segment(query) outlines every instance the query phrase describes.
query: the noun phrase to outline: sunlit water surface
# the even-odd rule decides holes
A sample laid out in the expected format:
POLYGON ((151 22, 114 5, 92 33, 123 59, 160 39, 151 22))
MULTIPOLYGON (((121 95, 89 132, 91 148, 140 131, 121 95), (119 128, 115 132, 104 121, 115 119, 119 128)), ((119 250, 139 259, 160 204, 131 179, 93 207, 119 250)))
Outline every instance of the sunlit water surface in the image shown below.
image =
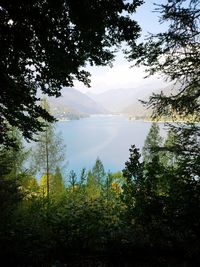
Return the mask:
MULTIPOLYGON (((113 172, 121 170, 125 167, 124 163, 129 159, 129 149, 132 144, 141 149, 143 147, 144 141, 149 131, 152 122, 137 121, 131 120, 123 116, 115 115, 111 116, 105 115, 100 116, 96 115, 91 117, 78 120, 58 122, 56 127, 58 131, 60 131, 67 147, 66 152, 66 159, 68 163, 65 171, 74 170, 78 176, 84 166, 87 170, 92 168, 97 157, 99 157, 103 163, 105 170, 113 172)), ((164 128, 162 123, 160 128, 164 128)))

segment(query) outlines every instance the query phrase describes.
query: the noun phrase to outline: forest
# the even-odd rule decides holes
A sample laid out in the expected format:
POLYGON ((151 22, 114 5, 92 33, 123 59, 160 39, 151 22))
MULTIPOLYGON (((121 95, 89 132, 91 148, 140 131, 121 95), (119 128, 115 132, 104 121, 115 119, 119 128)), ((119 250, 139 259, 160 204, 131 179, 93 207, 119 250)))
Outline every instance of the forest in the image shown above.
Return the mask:
POLYGON ((101 160, 97 158, 93 168, 87 172, 83 169, 80 177, 76 176, 75 172, 71 171, 67 177, 63 177, 59 167, 62 160, 61 140, 56 137, 51 124, 50 124, 37 143, 32 156, 29 149, 23 147, 16 130, 11 132, 17 137, 19 150, 13 148, 1 150, 1 178, 1 222, 1 257, 10 266, 64 266, 68 263, 72 266, 91 266, 106 266, 106 262, 115 266, 132 266, 133 262, 139 266, 147 266, 139 264, 166 264, 174 260, 175 264, 193 259, 198 259, 199 252, 199 224, 200 220, 199 211, 200 200, 199 169, 199 148, 196 142, 197 136, 193 136, 187 146, 193 145, 193 158, 189 155, 182 155, 178 148, 188 141, 187 136, 180 141, 179 130, 171 128, 164 140, 160 135, 158 123, 153 122, 142 150, 142 160, 139 150, 133 145, 130 149, 130 155, 123 170, 116 173, 105 173, 101 160), (25 162, 29 156, 34 167, 26 169, 25 162), (38 181, 33 175, 39 169, 44 173, 38 181), (92 261, 99 262, 100 265, 92 265, 92 261), (47 144, 49 151, 44 150, 47 144), (172 148, 177 147, 176 153, 172 148), (125 258, 127 265, 123 265, 125 258), (192 170, 194 176, 190 175, 192 170))
POLYGON ((200 45, 199 41, 200 11, 200 0, 167 0, 155 8, 160 15, 160 22, 168 22, 168 29, 164 32, 150 35, 144 42, 139 43, 140 27, 132 16, 144 1, 136 0, 127 3, 121 0, 83 1, 76 0, 42 1, 15 1, 1 0, 0 5, 0 84, 1 88, 0 103, 0 248, 1 262, 6 266, 45 266, 49 267, 70 266, 134 266, 139 267, 154 266, 200 266, 200 242, 200 117, 200 45), (53 117, 50 113, 47 102, 37 95, 38 90, 45 95, 59 97, 62 86, 73 87, 74 79, 83 82, 86 86, 90 86, 90 75, 85 68, 86 64, 100 66, 111 65, 115 55, 113 48, 119 49, 124 42, 128 45, 124 56, 136 66, 145 66, 149 76, 158 73, 178 87, 178 91, 171 95, 154 94, 143 104, 153 109, 152 118, 153 122, 141 152, 134 144, 130 148, 130 156, 124 164, 124 169, 116 173, 106 172, 100 158, 96 159, 94 166, 88 172, 83 168, 79 178, 72 170, 66 177, 62 172, 65 147, 60 136, 56 135, 53 117), (171 117, 176 122, 169 124, 166 138, 161 137, 157 120, 171 117), (32 148, 24 146, 24 140, 29 142, 35 140, 37 144, 32 148), (183 118, 179 124, 177 118, 183 118))

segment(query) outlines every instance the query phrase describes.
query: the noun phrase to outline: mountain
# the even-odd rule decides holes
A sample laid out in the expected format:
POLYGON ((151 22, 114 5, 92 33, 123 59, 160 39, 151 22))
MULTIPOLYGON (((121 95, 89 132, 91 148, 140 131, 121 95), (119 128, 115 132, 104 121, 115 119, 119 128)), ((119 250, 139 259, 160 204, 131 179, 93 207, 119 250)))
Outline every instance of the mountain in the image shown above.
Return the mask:
MULTIPOLYGON (((151 93, 144 94, 144 92, 138 92, 137 97, 131 104, 126 106, 125 108, 121 110, 121 113, 124 114, 133 116, 137 118, 143 118, 151 116, 152 110, 153 109, 145 107, 139 100, 148 101, 149 97, 153 94, 151 93)), ((179 86, 173 87, 170 85, 166 87, 161 89, 157 89, 153 91, 155 94, 159 94, 162 91, 164 94, 169 96, 169 95, 173 93, 177 93, 178 87, 179 86)))
POLYGON ((88 92, 88 96, 94 100, 96 102, 100 104, 105 108, 111 112, 119 112, 128 105, 132 103, 133 99, 134 100, 137 93, 137 92, 138 91, 131 88, 129 89, 115 89, 104 92, 99 94, 89 93, 88 92))
POLYGON ((98 103, 105 107, 105 108, 111 112, 115 112, 119 113, 120 112, 133 103, 138 99, 142 99, 149 95, 154 91, 155 87, 153 84, 144 84, 143 86, 123 89, 113 89, 99 94, 89 93, 88 92, 88 96, 98 103))
POLYGON ((151 111, 152 110, 145 108, 139 100, 147 100, 151 96, 153 92, 156 93, 160 93, 162 90, 165 94, 169 95, 170 94, 172 90, 172 86, 171 85, 161 89, 159 88, 155 89, 154 85, 149 84, 147 84, 136 88, 120 89, 116 89, 107 91, 100 94, 88 93, 88 96, 98 103, 111 112, 118 113, 120 113, 137 117, 147 117, 150 115, 151 111))
POLYGON ((71 117, 82 117, 87 116, 93 114, 106 114, 107 112, 105 108, 100 105, 100 104, 95 102, 95 101, 85 94, 84 94, 73 88, 69 87, 66 87, 62 89, 62 96, 58 98, 49 98, 48 100, 50 104, 50 106, 53 112, 53 114, 58 114, 63 113, 67 114, 71 117))
POLYGON ((147 84, 141 87, 124 89, 119 89, 111 90, 104 92, 100 94, 89 93, 85 94, 71 87, 62 89, 62 96, 58 98, 49 98, 49 102, 54 115, 56 117, 60 119, 76 119, 88 116, 92 114, 105 114, 109 112, 112 113, 119 113, 138 118, 150 117, 151 110, 146 108, 142 104, 139 100, 147 100, 152 94, 152 92, 157 93, 161 91, 167 95, 169 95, 172 91, 172 86, 168 86, 162 89, 152 90, 156 88, 151 85, 147 84))
POLYGON ((150 117, 152 112, 152 109, 146 109, 148 108, 144 106, 139 100, 135 100, 133 103, 122 110, 121 109, 121 113, 129 116, 135 117, 137 119, 150 117))

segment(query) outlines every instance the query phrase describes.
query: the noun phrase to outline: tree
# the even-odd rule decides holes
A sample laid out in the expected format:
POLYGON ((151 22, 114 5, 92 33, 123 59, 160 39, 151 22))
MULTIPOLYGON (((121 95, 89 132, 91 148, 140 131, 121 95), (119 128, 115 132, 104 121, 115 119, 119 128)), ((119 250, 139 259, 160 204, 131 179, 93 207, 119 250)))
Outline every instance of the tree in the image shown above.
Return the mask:
POLYGON ((145 140, 144 145, 142 151, 143 158, 144 162, 151 162, 153 157, 156 155, 158 155, 158 151, 156 151, 156 147, 157 148, 161 145, 162 139, 162 138, 159 133, 160 131, 159 126, 157 123, 153 122, 150 129, 148 134, 145 140))
POLYGON ((2 0, 0 4, 0 14, 1 18, 0 27, 1 36, 0 37, 0 83, 1 89, 0 104, 0 121, 1 125, 0 138, 1 142, 5 142, 7 135, 5 124, 6 120, 10 125, 18 127, 26 138, 32 138, 37 131, 42 129, 43 123, 37 119, 41 117, 49 122, 53 122, 53 117, 37 103, 40 99, 37 94, 38 89, 45 94, 58 97, 62 86, 72 86, 75 79, 80 81, 89 87, 89 73, 83 69, 87 63, 91 65, 104 65, 111 64, 116 50, 124 40, 129 45, 134 45, 136 39, 139 35, 140 28, 136 22, 132 19, 131 15, 143 1, 141 0, 135 0, 131 4, 121 0, 108 1, 110 0, 97 1, 63 0, 56 1, 48 0, 43 2, 36 0, 31 2, 23 1, 14 1, 2 0))
POLYGON ((130 152, 129 162, 128 160, 125 164, 125 168, 122 172, 125 180, 125 182, 123 186, 123 195, 122 193, 123 200, 127 206, 129 215, 133 214, 133 209, 135 205, 135 198, 137 190, 140 186, 143 180, 143 163, 139 161, 141 156, 139 152, 139 150, 133 144, 129 150, 130 152))
MULTIPOLYGON (((47 180, 47 196, 49 196, 50 188, 50 175, 52 176, 55 172, 57 167, 61 167, 65 157, 64 154, 65 145, 63 143, 60 132, 59 134, 55 132, 55 126, 50 123, 46 122, 45 127, 38 137, 37 136, 37 141, 33 150, 33 152, 32 159, 33 157, 32 164, 34 165, 34 169, 41 174, 45 173, 47 177, 46 182, 47 180)), ((49 108, 48 103, 45 99, 42 103, 44 109, 48 111, 49 111, 49 108)))
POLYGON ((69 179, 68 177, 69 181, 69 182, 72 188, 73 193, 75 188, 75 187, 77 183, 77 175, 76 174, 72 169, 69 174, 69 179))
POLYGON ((59 194, 63 192, 65 188, 65 187, 62 175, 59 167, 57 165, 55 172, 54 176, 53 174, 52 188, 52 192, 55 194, 59 194))
POLYGON ((28 199, 35 198, 38 196, 39 192, 39 187, 38 182, 35 177, 34 177, 27 173, 22 173, 24 174, 20 175, 20 189, 24 196, 24 198, 28 199))
POLYGON ((86 188, 86 193, 89 198, 94 200, 100 197, 103 187, 105 181, 106 175, 103 164, 99 158, 97 158, 93 167, 92 170, 89 170, 87 175, 86 188))
POLYGON ((47 173, 44 173, 41 178, 40 181, 40 190, 43 195, 57 195, 61 194, 64 190, 65 188, 63 178, 59 167, 56 167, 55 173, 49 173, 47 176, 47 173))
POLYGON ((104 194, 105 198, 107 201, 111 200, 116 201, 117 197, 118 199, 122 191, 122 185, 124 181, 123 175, 122 172, 118 172, 114 173, 108 172, 106 176, 105 182, 104 185, 104 194))
MULTIPOLYGON (((200 118, 200 70, 199 66, 200 60, 200 41, 199 37, 200 27, 200 12, 198 0, 167 0, 166 4, 158 5, 157 10, 161 16, 161 22, 166 22, 168 23, 166 32, 150 35, 146 42, 138 45, 137 49, 133 50, 130 55, 130 59, 137 59, 137 64, 145 66, 150 75, 157 73, 162 75, 166 80, 172 82, 174 86, 173 91, 170 95, 166 95, 162 92, 159 94, 153 94, 146 104, 154 109, 153 116, 157 118, 161 116, 182 118, 187 122, 189 117, 191 121, 176 125, 171 125, 170 127, 176 137, 171 144, 165 144, 165 147, 161 148, 166 155, 169 155, 176 160, 176 169, 169 165, 169 161, 158 173, 158 169, 153 170, 149 168, 151 174, 156 174, 168 181, 165 188, 167 193, 162 198, 165 204, 161 210, 164 214, 163 219, 164 226, 159 227, 167 230, 169 236, 166 240, 173 246, 182 250, 183 247, 192 254, 193 253, 190 244, 196 243, 199 251, 199 240, 198 242, 199 230, 195 227, 199 222, 199 160, 200 143, 199 132, 200 134, 199 124, 189 122, 199 122, 200 118), (174 218, 173 223, 170 222, 170 218, 174 218)), ((154 221, 161 221, 154 218, 154 221)))
POLYGON ((173 144, 167 149, 172 153, 173 153, 176 160, 176 168, 179 172, 179 176, 183 178, 184 182, 191 183, 191 181, 200 181, 200 166, 199 168, 200 155, 199 150, 200 152, 200 133, 198 124, 192 124, 194 123, 189 124, 188 123, 184 124, 181 124, 173 126, 171 126, 172 130, 174 133, 175 138, 173 144))
MULTIPOLYGON (((130 58, 137 58, 137 64, 142 64, 146 66, 150 75, 158 73, 164 76, 167 80, 172 82, 176 85, 176 89, 173 94, 167 96, 162 93, 158 95, 151 96, 147 105, 154 107, 154 117, 162 116, 173 117, 177 116, 182 117, 186 122, 189 115, 191 122, 199 122, 200 116, 200 71, 199 67, 200 59, 200 43, 199 39, 200 25, 200 16, 199 1, 195 0, 179 0, 168 0, 166 4, 158 5, 157 10, 161 15, 161 22, 167 22, 168 26, 167 31, 163 33, 159 33, 155 35, 150 35, 146 43, 140 44, 136 50, 134 50, 130 58)), ((167 151, 178 157, 178 164, 182 172, 187 173, 188 182, 197 175, 198 171, 197 163, 199 159, 198 153, 199 147, 199 124, 189 123, 183 123, 175 126, 171 125, 171 130, 176 136, 176 141, 171 146, 167 145, 162 151, 167 151)))
POLYGON ((92 175, 94 179, 94 181, 97 186, 101 186, 103 184, 105 177, 106 173, 105 172, 103 164, 99 158, 98 156, 97 158, 94 165, 92 169, 92 175))
POLYGON ((20 174, 25 172, 25 168, 24 164, 27 159, 29 155, 29 150, 24 148, 23 143, 22 137, 17 129, 12 127, 13 128, 9 128, 9 134, 13 140, 14 138, 15 140, 15 146, 13 147, 2 145, 0 145, 0 176, 1 178, 10 179, 18 179, 20 174))
POLYGON ((167 133, 167 135, 164 141, 163 146, 160 150, 160 161, 161 161, 163 166, 165 166, 165 168, 175 168, 175 167, 177 164, 178 151, 176 151, 175 146, 179 143, 178 138, 178 137, 173 129, 174 128, 170 128, 167 133))
POLYGON ((53 179, 53 177, 51 173, 48 173, 48 176, 47 173, 45 173, 41 176, 39 185, 40 187, 40 191, 43 197, 46 196, 47 196, 48 200, 49 198, 51 186, 53 179))
POLYGON ((87 178, 86 189, 86 193, 90 201, 91 200, 95 200, 100 197, 101 189, 101 188, 99 184, 98 185, 93 175, 91 169, 88 173, 87 178))
POLYGON ((85 166, 84 168, 82 168, 80 176, 80 184, 82 187, 85 183, 87 178, 87 174, 85 166))
POLYGON ((197 121, 199 121, 200 103, 200 71, 199 67, 200 61, 200 43, 199 39, 200 23, 200 19, 199 0, 179 0, 168 0, 166 4, 158 5, 157 10, 161 15, 160 22, 168 22, 168 30, 163 33, 159 33, 155 35, 150 35, 146 43, 139 44, 138 49, 133 49, 130 59, 134 59, 137 58, 137 64, 145 65, 150 75, 158 73, 168 80, 177 85, 174 94, 167 96, 162 93, 151 96, 148 105, 154 107, 154 116, 173 116, 177 115, 185 117, 187 115, 193 115, 197 121))

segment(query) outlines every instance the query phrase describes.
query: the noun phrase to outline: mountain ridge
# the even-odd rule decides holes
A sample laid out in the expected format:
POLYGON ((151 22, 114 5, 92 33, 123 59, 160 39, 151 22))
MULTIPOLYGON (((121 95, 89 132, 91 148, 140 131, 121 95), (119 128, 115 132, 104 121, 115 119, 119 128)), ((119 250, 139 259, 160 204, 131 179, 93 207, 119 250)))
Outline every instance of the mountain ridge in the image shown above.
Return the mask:
POLYGON ((134 88, 117 89, 109 90, 99 94, 89 93, 83 93, 76 89, 70 87, 66 87, 62 89, 62 96, 58 98, 49 98, 49 103, 55 117, 67 118, 72 119, 77 119, 85 117, 96 114, 106 114, 110 113, 115 114, 122 114, 133 117, 138 118, 146 118, 150 116, 152 111, 151 109, 147 109, 139 100, 148 101, 149 97, 154 93, 158 94, 162 91, 167 95, 171 94, 173 86, 169 85, 163 88, 157 88, 153 91, 153 86, 146 85, 134 88))
POLYGON ((53 114, 54 115, 58 117, 61 116, 61 117, 65 116, 74 119, 84 117, 95 114, 107 114, 107 110, 98 103, 95 102, 95 101, 85 94, 81 93, 81 92, 74 88, 68 87, 66 87, 62 89, 62 94, 60 97, 56 98, 48 98, 49 103, 53 114))
POLYGON ((148 117, 150 116, 152 111, 151 109, 147 109, 139 100, 148 101, 149 97, 154 93, 159 94, 161 91, 168 95, 173 91, 173 89, 172 85, 166 85, 166 87, 160 88, 155 88, 153 87, 155 86, 146 84, 142 86, 134 88, 119 89, 115 89, 104 92, 99 94, 89 93, 88 95, 92 98, 98 103, 105 107, 105 108, 111 112, 123 114, 129 116, 129 115, 137 117, 148 117))

